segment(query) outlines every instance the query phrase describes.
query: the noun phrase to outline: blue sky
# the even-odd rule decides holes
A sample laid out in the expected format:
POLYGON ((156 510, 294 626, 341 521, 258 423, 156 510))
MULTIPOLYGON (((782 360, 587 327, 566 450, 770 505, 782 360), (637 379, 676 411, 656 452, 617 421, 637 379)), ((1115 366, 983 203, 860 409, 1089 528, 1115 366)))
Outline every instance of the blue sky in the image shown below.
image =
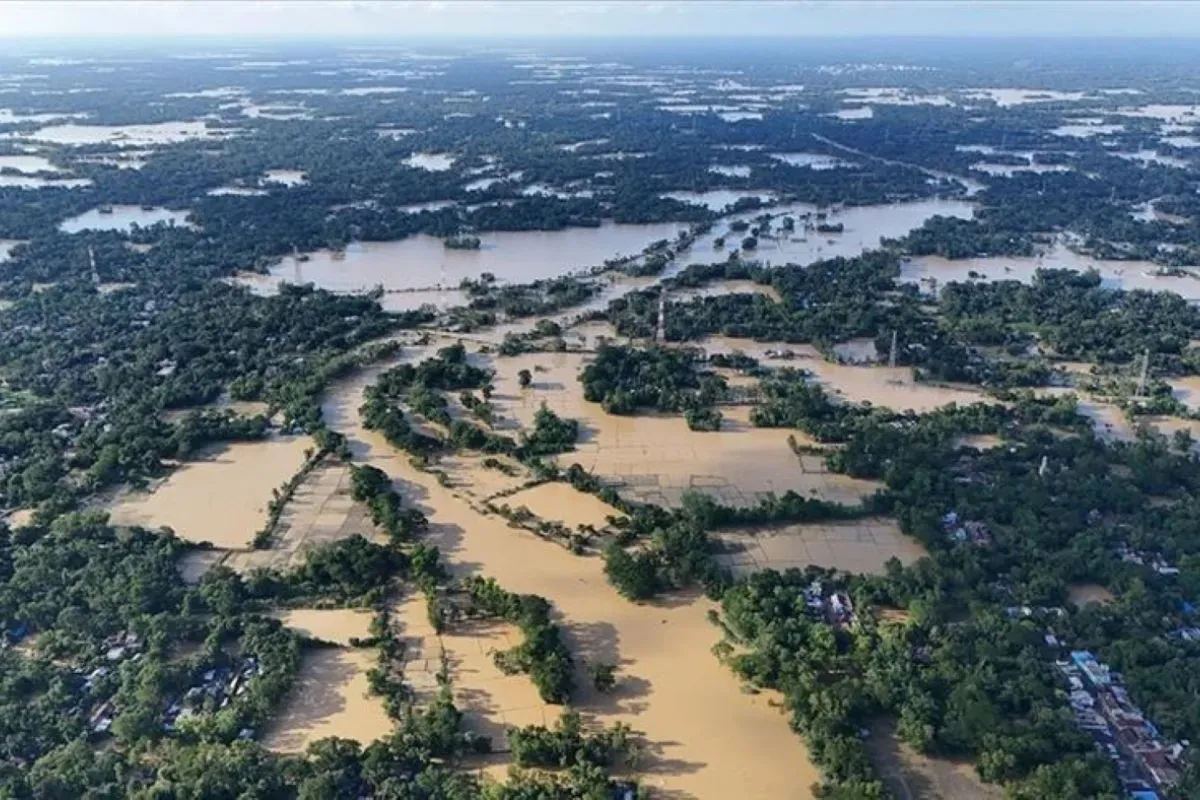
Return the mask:
POLYGON ((105 38, 187 36, 294 38, 432 37, 699 36, 874 36, 887 35, 1200 36, 1200 3, 1183 0, 1125 2, 1118 0, 1060 2, 1053 0, 1023 2, 974 0, 797 0, 793 2, 682 0, 425 0, 382 2, 375 0, 57 0, 0 0, 0 38, 97 37, 105 38))

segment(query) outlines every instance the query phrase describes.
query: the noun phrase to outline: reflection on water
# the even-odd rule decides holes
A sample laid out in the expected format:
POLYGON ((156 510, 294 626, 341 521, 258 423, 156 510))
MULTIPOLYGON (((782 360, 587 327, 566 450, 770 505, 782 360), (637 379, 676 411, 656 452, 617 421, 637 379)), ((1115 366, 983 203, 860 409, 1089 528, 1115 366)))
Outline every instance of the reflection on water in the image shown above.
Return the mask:
POLYGON ((76 233, 83 230, 130 230, 133 225, 148 226, 161 222, 172 224, 185 224, 188 211, 179 211, 156 207, 146 208, 130 205, 118 205, 105 208, 97 208, 63 221, 58 228, 65 233, 76 233))
POLYGON ((776 196, 772 191, 754 191, 717 189, 702 192, 688 191, 676 191, 663 194, 662 197, 696 205, 702 205, 711 210, 719 212, 745 198, 756 198, 764 202, 768 202, 774 200, 776 196))
POLYGON ((0 159, 0 170, 9 169, 24 173, 56 172, 61 170, 44 157, 31 155, 2 155, 0 159))
POLYGON ((1080 138, 1086 138, 1098 135, 1115 133, 1124 130, 1124 125, 1114 124, 1086 123, 1080 124, 1071 124, 1059 126, 1049 132, 1058 136, 1080 138))
POLYGON ((1161 139, 1164 143, 1181 148, 1200 148, 1200 138, 1192 136, 1165 136, 1161 139))
POLYGON ((1115 156, 1148 164, 1152 163, 1179 168, 1185 168, 1189 165, 1186 160, 1170 156, 1161 155, 1157 151, 1153 150, 1144 149, 1136 151, 1111 153, 1115 156))
POLYGON ((935 256, 923 256, 910 259, 902 266, 901 279, 915 282, 935 279, 939 284, 954 281, 987 280, 991 281, 1014 280, 1030 283, 1039 268, 1062 268, 1083 271, 1094 269, 1100 274, 1104 286, 1115 289, 1173 292, 1189 300, 1200 300, 1200 273, 1191 268, 1182 276, 1157 275, 1160 266, 1148 261, 1115 261, 1098 259, 1076 253, 1059 243, 1039 257, 991 257, 950 260, 935 256))
POLYGON ((831 116, 844 120, 852 120, 871 119, 875 115, 872 106, 861 106, 861 107, 841 109, 826 115, 831 116))
POLYGON ((241 196, 245 197, 252 196, 263 196, 269 194, 266 190, 255 188, 236 186, 223 186, 206 191, 207 196, 241 196))
POLYGON ((969 91, 965 95, 968 99, 991 100, 1001 107, 1008 107, 1037 102, 1070 101, 1078 101, 1085 97, 1085 92, 1065 92, 1046 90, 1014 88, 986 88, 969 91))
POLYGON ((444 171, 450 169, 456 159, 453 155, 442 153, 414 153, 402 162, 408 166, 429 171, 444 171))
POLYGON ((273 277, 293 282, 312 282, 321 287, 344 292, 363 291, 381 285, 388 289, 430 288, 439 284, 456 288, 464 278, 476 279, 488 271, 504 282, 529 282, 599 265, 619 254, 634 255, 655 240, 671 239, 688 227, 681 223, 630 225, 607 223, 596 228, 574 228, 545 232, 496 232, 479 234, 483 244, 479 250, 448 250, 440 238, 420 234, 401 241, 356 243, 348 246, 343 254, 319 250, 300 262, 288 256, 270 270, 273 277))
POLYGON ((82 113, 48 113, 26 114, 15 113, 11 108, 0 108, 0 124, 9 124, 26 122, 39 123, 46 123, 62 119, 87 117, 82 113))
POLYGON ((11 255, 12 250, 19 245, 25 243, 25 240, 7 239, 0 239, 0 262, 7 260, 11 255))
POLYGON ((847 162, 829 155, 803 152, 791 152, 787 153, 771 153, 770 157, 792 166, 808 167, 815 170, 822 170, 854 166, 851 162, 847 162))
POLYGON ((26 175, 8 175, 0 174, 0 187, 39 188, 53 187, 66 188, 76 188, 91 185, 92 180, 83 178, 67 178, 49 179, 26 175))
POLYGON ((718 115, 723 121, 732 123, 744 120, 762 120, 764 115, 760 112, 744 111, 735 111, 731 112, 720 112, 718 115))
POLYGON ((1003 176, 1012 176, 1022 172, 1038 174, 1054 172, 1071 172, 1071 166, 1056 164, 1037 164, 1033 163, 1022 165, 997 164, 981 162, 970 165, 972 170, 984 172, 990 175, 1003 176))
POLYGON ((114 143, 142 146, 179 142, 192 139, 223 138, 229 135, 230 131, 207 127, 204 122, 167 122, 154 124, 115 126, 69 124, 45 127, 29 135, 31 139, 65 145, 76 145, 114 143))
POLYGON ((731 177, 749 177, 751 172, 751 167, 744 165, 711 165, 706 169, 710 172, 731 177))
POLYGON ((304 172, 299 170, 280 169, 266 170, 263 179, 264 182, 281 184, 285 186, 295 186, 307 183, 307 179, 304 172))
MULTIPOLYGON (((773 229, 779 238, 758 237, 757 249, 743 257, 777 265, 788 263, 806 264, 821 259, 837 257, 851 257, 879 246, 881 237, 893 238, 902 236, 936 215, 968 219, 973 216, 974 206, 966 201, 943 199, 927 200, 878 206, 859 206, 830 211, 823 223, 842 224, 845 229, 840 233, 817 233, 815 229, 805 230, 803 217, 818 212, 813 205, 797 204, 774 208, 769 211, 774 218, 773 229), (796 223, 795 230, 787 235, 779 228, 782 216, 792 216, 796 223)), ((727 223, 717 226, 711 234, 702 238, 677 260, 677 266, 725 260, 746 233, 732 233, 727 223), (719 236, 727 237, 725 249, 714 248, 713 239, 719 236)), ((735 219, 752 219, 764 211, 757 211, 738 215, 735 219)))

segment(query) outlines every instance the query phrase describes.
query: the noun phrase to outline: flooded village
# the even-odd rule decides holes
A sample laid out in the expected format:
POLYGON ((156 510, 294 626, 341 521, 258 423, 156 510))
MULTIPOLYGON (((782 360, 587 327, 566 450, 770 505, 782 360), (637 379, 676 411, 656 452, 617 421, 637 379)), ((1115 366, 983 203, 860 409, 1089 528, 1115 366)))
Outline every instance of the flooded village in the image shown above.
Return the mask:
POLYGON ((278 797, 582 798, 1183 798, 1200 789, 1191 687, 1200 665, 1194 495, 1200 488, 1199 110, 1167 73, 1142 87, 1136 75, 923 66, 921 53, 886 60, 674 52, 605 58, 517 49, 379 47, 289 52, 255 48, 152 56, 157 69, 133 78, 125 61, 0 57, 0 599, 0 763, 0 797, 80 796, 91 778, 115 796, 237 796, 249 785, 279 785, 278 797), (45 773, 73 774, 53 793, 45 773))

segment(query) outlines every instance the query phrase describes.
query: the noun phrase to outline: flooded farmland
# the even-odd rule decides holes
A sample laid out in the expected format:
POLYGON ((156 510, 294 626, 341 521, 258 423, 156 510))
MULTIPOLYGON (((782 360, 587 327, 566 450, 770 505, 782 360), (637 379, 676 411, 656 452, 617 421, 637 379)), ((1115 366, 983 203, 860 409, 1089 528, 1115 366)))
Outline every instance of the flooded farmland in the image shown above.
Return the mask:
POLYGON ((350 739, 365 745, 389 733, 394 727, 379 698, 370 695, 367 673, 376 663, 376 650, 342 647, 322 647, 305 650, 298 676, 281 707, 264 731, 261 740, 266 749, 284 753, 301 753, 314 741, 332 736, 350 739))
POLYGON ((1064 268, 1078 271, 1097 270, 1104 286, 1115 289, 1173 292, 1189 300, 1200 300, 1200 273, 1187 271, 1183 274, 1160 274, 1163 268, 1149 261, 1119 261, 1099 259, 1076 253, 1059 242, 1042 255, 1031 257, 992 257, 949 260, 936 256, 921 256, 908 259, 901 269, 901 279, 916 282, 936 279, 939 284, 955 281, 988 280, 992 281, 1015 280, 1030 283, 1039 268, 1064 268))
MULTIPOLYGON (((507 675, 497 667, 492 657, 494 651, 507 650, 521 643, 522 635, 516 625, 498 620, 475 620, 454 622, 441 634, 436 633, 429 622, 423 595, 414 593, 403 599, 394 610, 401 639, 405 646, 403 671, 406 684, 412 687, 418 704, 429 703, 441 689, 437 674, 445 667, 449 675, 456 705, 463 714, 465 729, 491 738, 495 749, 504 751, 507 727, 535 725, 553 726, 563 707, 544 703, 527 675, 520 674, 507 675)), ((496 761, 493 777, 502 778, 506 767, 502 761, 496 761)))
POLYGON ((128 491, 120 496, 110 512, 114 524, 150 527, 170 527, 180 538, 193 542, 209 542, 218 547, 237 550, 249 548, 255 534, 266 523, 268 503, 274 490, 297 471, 305 459, 304 451, 314 445, 309 437, 279 437, 262 441, 233 443, 215 450, 208 457, 183 464, 149 492, 128 491))
POLYGON ((874 493, 879 485, 828 472, 821 456, 797 456, 788 445, 788 435, 803 436, 784 429, 755 428, 749 423, 749 407, 725 407, 721 432, 690 431, 682 415, 656 415, 618 416, 606 414, 598 404, 586 402, 577 376, 585 357, 575 353, 546 353, 505 359, 497 363, 495 404, 509 423, 515 421, 527 427, 542 403, 561 416, 580 421, 580 436, 575 450, 555 457, 562 467, 574 463, 617 484, 622 494, 648 502, 676 508, 685 492, 698 489, 732 506, 752 505, 769 492, 780 494, 792 490, 805 496, 852 504, 874 493), (523 368, 533 371, 533 384, 523 391, 517 384, 517 371, 523 368))
POLYGON ((371 618, 371 612, 349 609, 291 609, 275 615, 282 623, 303 636, 342 646, 350 646, 352 638, 365 639, 370 636, 369 629, 371 618))
POLYGON ((709 337, 699 342, 708 354, 741 352, 773 366, 790 366, 807 370, 824 386, 835 395, 849 402, 860 403, 864 402, 901 411, 910 410, 920 413, 931 411, 951 403, 964 404, 987 401, 986 396, 976 387, 944 385, 915 381, 911 368, 858 364, 843 364, 825 361, 816 349, 807 345, 791 345, 725 337, 709 337), (767 350, 790 351, 794 357, 785 360, 773 359, 767 355, 767 350))
POLYGON ((717 559, 737 576, 750 574, 765 569, 781 571, 791 568, 802 569, 810 564, 861 574, 882 574, 889 559, 895 557, 905 564, 909 564, 928 554, 920 543, 902 533, 896 521, 885 519, 862 519, 818 524, 800 524, 721 532, 716 537, 725 550, 717 559))
POLYGON ((622 512, 592 495, 579 491, 569 484, 560 482, 548 482, 526 489, 497 501, 505 503, 514 508, 524 506, 542 519, 561 522, 569 527, 588 525, 600 528, 606 525, 608 516, 623 516, 622 512))
POLYGON ((736 796, 807 798, 819 776, 781 710, 771 706, 764 695, 743 695, 734 677, 708 651, 722 636, 705 618, 712 605, 703 599, 666 605, 636 605, 623 600, 608 583, 598 559, 574 556, 560 546, 508 527, 502 519, 481 515, 429 475, 415 469, 404 455, 394 452, 381 438, 361 428, 356 412, 363 388, 373 380, 373 370, 339 385, 324 401, 325 418, 333 429, 346 433, 356 457, 382 468, 399 481, 406 498, 429 514, 431 525, 426 541, 440 548, 453 571, 491 575, 510 591, 536 593, 548 598, 559 612, 568 643, 582 663, 592 658, 620 665, 617 689, 609 694, 595 693, 584 680, 576 705, 587 719, 603 722, 627 721, 647 744, 636 771, 650 788, 681 798, 736 796), (688 658, 689 669, 679 670, 680 658, 688 658))

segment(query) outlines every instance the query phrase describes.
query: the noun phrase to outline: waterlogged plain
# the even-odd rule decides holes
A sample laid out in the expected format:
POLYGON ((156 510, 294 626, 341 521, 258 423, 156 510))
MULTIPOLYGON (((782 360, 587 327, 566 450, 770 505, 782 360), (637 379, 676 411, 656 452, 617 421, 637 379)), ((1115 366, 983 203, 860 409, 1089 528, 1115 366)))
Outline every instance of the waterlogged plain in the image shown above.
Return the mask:
MULTIPOLYGON (((341 252, 322 250, 297 259, 287 256, 269 272, 277 281, 310 282, 336 292, 367 291, 381 284, 387 290, 409 291, 442 285, 452 289, 464 279, 477 279, 487 271, 502 281, 520 283, 554 277, 573 271, 598 266, 620 254, 633 255, 657 239, 672 239, 688 226, 678 223, 631 225, 607 223, 595 228, 574 228, 545 232, 497 232, 480 234, 481 246, 478 250, 447 249, 441 239, 423 234, 399 241, 354 243, 341 252)), ((261 278, 247 280, 263 285, 261 278)))
POLYGON ((599 404, 585 401, 578 375, 589 357, 578 353, 526 354, 498 361, 493 401, 504 418, 502 427, 531 426, 534 415, 543 403, 560 416, 579 420, 580 434, 575 450, 556 457, 562 467, 574 463, 617 484, 624 495, 676 508, 687 490, 700 490, 732 506, 752 505, 768 493, 782 494, 790 490, 806 496, 853 504, 874 493, 879 485, 828 472, 819 456, 797 456, 788 445, 789 434, 803 441, 805 437, 787 430, 759 428, 750 425, 748 406, 722 407, 724 418, 721 432, 692 432, 681 415, 645 414, 624 417, 607 414, 599 404), (518 385, 517 372, 529 368, 534 379, 525 390, 518 385))
POLYGON ((937 256, 921 256, 908 259, 901 269, 901 280, 924 283, 934 278, 939 284, 977 280, 999 281, 1016 280, 1026 283, 1031 282, 1038 269, 1064 268, 1079 271, 1096 270, 1101 277, 1104 286, 1115 289, 1173 292, 1189 300, 1200 300, 1200 273, 1189 269, 1182 274, 1163 274, 1160 266, 1147 261, 1121 261, 1097 259, 1075 252, 1058 242, 1042 255, 1031 257, 988 257, 950 260, 937 256))
POLYGON ((717 559, 737 575, 746 575, 765 569, 784 570, 815 565, 861 574, 883 574, 887 561, 894 557, 907 565, 928 554, 916 540, 904 535, 894 520, 869 518, 818 524, 802 524, 734 530, 718 534, 717 538, 725 550, 717 559))
MULTIPOLYGON (((814 229, 804 230, 803 220, 806 216, 815 222, 816 206, 795 204, 771 208, 770 213, 777 219, 791 215, 796 221, 796 230, 790 234, 782 232, 777 221, 772 237, 759 237, 756 249, 744 256, 776 265, 791 263, 806 264, 825 258, 851 257, 879 246, 881 238, 894 238, 902 236, 936 215, 966 219, 974 217, 974 204, 965 201, 946 199, 933 199, 920 201, 882 205, 849 207, 829 210, 821 222, 831 225, 842 224, 843 230, 838 233, 819 233, 814 229)), ((675 270, 691 264, 724 260, 746 234, 732 232, 727 224, 717 224, 712 234, 701 238, 675 261, 675 270), (720 237, 725 239, 724 247, 717 247, 714 240, 720 237)), ((741 219, 749 220, 761 212, 731 216, 730 222, 741 219)))
POLYGON ((32 140, 65 146, 107 144, 116 144, 141 147, 180 142, 192 139, 220 138, 230 135, 231 131, 208 127, 204 122, 165 122, 161 123, 119 126, 90 125, 73 123, 43 127, 27 136, 32 140))
MULTIPOLYGON (((855 363, 837 363, 825 360, 815 348, 809 345, 794 345, 718 336, 706 338, 697 343, 710 355, 718 353, 728 354, 739 352, 755 358, 770 366, 789 366, 810 371, 814 378, 835 395, 849 402, 868 403, 901 411, 910 410, 920 413, 928 412, 952 403, 963 404, 985 401, 987 397, 976 387, 946 385, 915 381, 910 367, 889 367, 877 364, 855 363), (790 357, 778 358, 783 353, 790 353, 790 357)), ((854 350, 858 355, 866 355, 869 351, 863 346, 854 350)))
POLYGON ((122 493, 111 508, 111 518, 115 524, 153 528, 170 527, 180 538, 197 543, 208 542, 218 547, 235 550, 249 548, 255 534, 267 521, 267 505, 274 490, 295 473, 305 460, 305 450, 314 446, 310 437, 273 437, 262 441, 233 443, 210 452, 208 456, 183 464, 148 492, 130 491, 122 493))
POLYGON ((708 652, 722 635, 705 617, 712 605, 703 599, 669 604, 632 604, 621 598, 606 580, 599 559, 575 556, 558 545, 509 527, 502 518, 481 514, 377 436, 361 427, 357 413, 365 386, 374 380, 375 370, 369 370, 331 390, 322 406, 329 426, 346 434, 356 459, 376 465, 397 480, 407 499, 430 516, 428 543, 439 547, 453 573, 490 575, 510 591, 539 594, 553 601, 568 642, 581 666, 592 659, 619 665, 618 687, 608 695, 592 691, 584 679, 576 705, 589 721, 608 723, 623 721, 631 725, 645 746, 636 771, 648 787, 676 798, 740 797, 811 798, 810 787, 820 777, 782 711, 772 706, 765 695, 743 695, 731 674, 708 652), (688 659, 688 670, 679 670, 680 658, 688 659))
POLYGON ((115 205, 103 209, 97 208, 63 221, 59 228, 65 233, 76 233, 87 230, 104 231, 129 231, 135 225, 146 227, 162 222, 172 225, 186 224, 187 211, 178 211, 162 208, 146 208, 130 205, 115 205))
POLYGON ((368 639, 371 612, 349 609, 292 609, 276 614, 281 622, 303 636, 336 646, 310 647, 303 652, 298 678, 261 738, 265 747, 279 752, 300 753, 312 742, 331 735, 351 739, 365 745, 387 734, 393 727, 378 698, 370 695, 366 672, 375 665, 376 652, 373 648, 353 649, 352 639, 368 639))
MULTIPOLYGON (((464 715, 465 727, 473 732, 490 737, 496 749, 503 750, 507 728, 511 726, 544 725, 552 727, 563 707, 545 703, 528 677, 521 674, 506 674, 495 665, 493 654, 519 645, 522 639, 521 631, 513 624, 496 620, 454 621, 439 635, 429 622, 424 596, 414 592, 398 602, 393 610, 399 637, 404 645, 403 676, 419 705, 428 704, 440 691, 439 673, 444 670, 449 677, 456 705, 464 715)), ((492 776, 502 778, 507 765, 502 759, 492 765, 492 776)))
POLYGON ((550 482, 531 487, 497 501, 515 508, 524 506, 541 519, 556 521, 573 528, 588 525, 598 528, 605 526, 609 517, 623 517, 623 513, 594 496, 580 491, 565 482, 550 482))
POLYGON ((283 753, 301 753, 313 742, 332 736, 353 740, 365 745, 387 734, 395 727, 385 712, 379 699, 370 694, 367 673, 376 663, 376 650, 344 647, 309 648, 304 652, 297 678, 279 710, 262 734, 261 741, 266 748, 283 753))

